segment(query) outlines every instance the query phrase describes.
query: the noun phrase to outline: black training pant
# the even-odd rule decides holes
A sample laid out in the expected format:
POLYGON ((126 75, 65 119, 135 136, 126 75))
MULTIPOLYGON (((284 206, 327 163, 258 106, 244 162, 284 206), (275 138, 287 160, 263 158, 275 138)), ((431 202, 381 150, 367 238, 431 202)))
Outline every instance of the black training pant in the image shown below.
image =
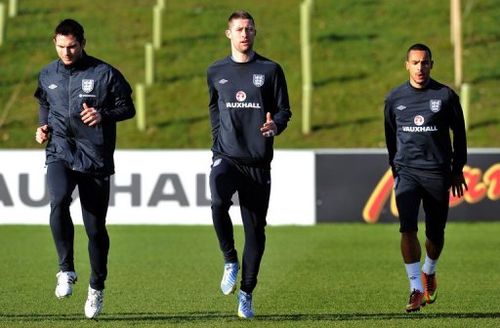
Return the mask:
POLYGON ((63 162, 54 162, 47 165, 47 181, 49 190, 51 207, 50 218, 50 224, 59 259, 59 267, 61 271, 74 271, 74 228, 70 213, 71 195, 77 185, 78 187, 84 225, 88 238, 88 249, 91 267, 90 286, 95 289, 102 290, 107 276, 107 260, 110 244, 105 222, 108 207, 110 188, 109 177, 97 177, 68 169, 63 162))
POLYGON ((240 165, 224 158, 214 158, 210 175, 210 185, 212 201, 212 217, 214 226, 225 262, 238 262, 237 252, 235 246, 232 222, 228 212, 232 203, 231 199, 234 193, 238 191, 238 196, 245 236, 242 266, 242 277, 240 289, 251 294, 257 283, 257 277, 265 247, 266 238, 265 234, 266 218, 270 194, 270 170, 240 165))
POLYGON ((418 231, 418 215, 420 204, 422 203, 425 214, 426 237, 432 241, 442 242, 448 214, 449 204, 450 173, 437 171, 426 171, 407 168, 398 168, 395 183, 395 188, 396 204, 398 209, 400 222, 400 232, 409 232, 418 231))

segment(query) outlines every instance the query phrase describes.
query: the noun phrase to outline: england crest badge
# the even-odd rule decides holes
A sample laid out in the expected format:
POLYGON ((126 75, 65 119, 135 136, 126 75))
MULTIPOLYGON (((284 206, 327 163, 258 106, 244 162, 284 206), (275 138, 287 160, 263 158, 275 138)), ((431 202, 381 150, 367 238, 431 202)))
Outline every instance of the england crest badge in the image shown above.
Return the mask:
POLYGON ((440 111, 441 107, 441 105, 442 101, 439 99, 431 99, 430 102, 430 108, 432 112, 436 113, 440 111))
POLYGON ((263 74, 253 74, 253 84, 257 87, 261 87, 264 83, 265 79, 265 75, 263 74))
POLYGON ((94 85, 94 80, 92 79, 82 79, 82 89, 85 93, 89 93, 93 91, 94 85))

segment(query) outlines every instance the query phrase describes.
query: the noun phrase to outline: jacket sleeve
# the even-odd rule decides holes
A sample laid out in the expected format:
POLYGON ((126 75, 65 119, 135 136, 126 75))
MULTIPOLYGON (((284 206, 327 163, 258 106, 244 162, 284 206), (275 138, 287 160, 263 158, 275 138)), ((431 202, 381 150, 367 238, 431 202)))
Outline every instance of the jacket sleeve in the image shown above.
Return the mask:
POLYGON ((129 84, 118 70, 112 69, 109 79, 108 90, 110 94, 111 100, 108 107, 101 111, 101 116, 104 121, 115 121, 113 122, 122 121, 134 117, 136 111, 131 96, 132 90, 129 84))
POLYGON ((463 113, 460 103, 459 98, 456 93, 451 90, 451 110, 450 127, 453 133, 453 144, 452 167, 452 173, 462 173, 463 168, 467 161, 467 147, 465 125, 463 113))
POLYGON ((292 113, 290 109, 289 98, 287 89, 287 85, 284 73, 281 67, 278 65, 277 67, 275 80, 274 83, 274 93, 275 105, 276 111, 273 116, 273 120, 277 127, 277 134, 279 135, 282 131, 286 129, 289 120, 291 119, 292 113))
POLYGON ((209 116, 211 124, 211 128, 212 140, 215 144, 219 130, 220 126, 220 114, 218 106, 218 101, 219 97, 216 89, 211 80, 210 69, 207 73, 207 81, 209 96, 209 116))
POLYGON ((394 159, 397 149, 397 130, 396 123, 393 111, 391 109, 391 103, 386 97, 384 111, 384 116, 385 134, 386 144, 389 156, 389 164, 391 167, 394 178, 396 176, 396 172, 394 164, 394 159))
POLYGON ((34 95, 37 99, 39 104, 39 115, 38 122, 39 126, 42 126, 48 124, 48 115, 50 106, 46 98, 46 93, 42 86, 39 76, 38 81, 38 85, 34 95))

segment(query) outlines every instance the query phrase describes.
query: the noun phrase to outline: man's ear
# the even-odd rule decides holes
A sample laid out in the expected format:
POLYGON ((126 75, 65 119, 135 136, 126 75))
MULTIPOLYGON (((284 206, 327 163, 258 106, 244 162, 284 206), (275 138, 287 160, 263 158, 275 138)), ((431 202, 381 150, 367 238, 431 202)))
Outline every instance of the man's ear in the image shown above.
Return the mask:
POLYGON ((81 43, 82 50, 83 48, 84 50, 86 43, 86 39, 83 39, 81 43))
POLYGON ((231 33, 230 29, 226 29, 225 32, 226 37, 230 39, 231 33))

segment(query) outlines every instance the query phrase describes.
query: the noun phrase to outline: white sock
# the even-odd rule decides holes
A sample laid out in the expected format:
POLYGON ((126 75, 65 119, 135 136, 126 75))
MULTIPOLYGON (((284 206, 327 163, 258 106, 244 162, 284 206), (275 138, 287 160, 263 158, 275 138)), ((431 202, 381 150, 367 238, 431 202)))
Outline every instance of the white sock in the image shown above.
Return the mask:
POLYGON ((405 264, 405 266, 407 274, 410 284, 410 293, 414 290, 419 290, 417 291, 423 292, 423 286, 420 275, 420 262, 414 262, 416 263, 405 264))
POLYGON ((433 260, 426 255, 425 261, 423 267, 422 266, 422 271, 427 274, 433 274, 435 273, 438 260, 433 260))

